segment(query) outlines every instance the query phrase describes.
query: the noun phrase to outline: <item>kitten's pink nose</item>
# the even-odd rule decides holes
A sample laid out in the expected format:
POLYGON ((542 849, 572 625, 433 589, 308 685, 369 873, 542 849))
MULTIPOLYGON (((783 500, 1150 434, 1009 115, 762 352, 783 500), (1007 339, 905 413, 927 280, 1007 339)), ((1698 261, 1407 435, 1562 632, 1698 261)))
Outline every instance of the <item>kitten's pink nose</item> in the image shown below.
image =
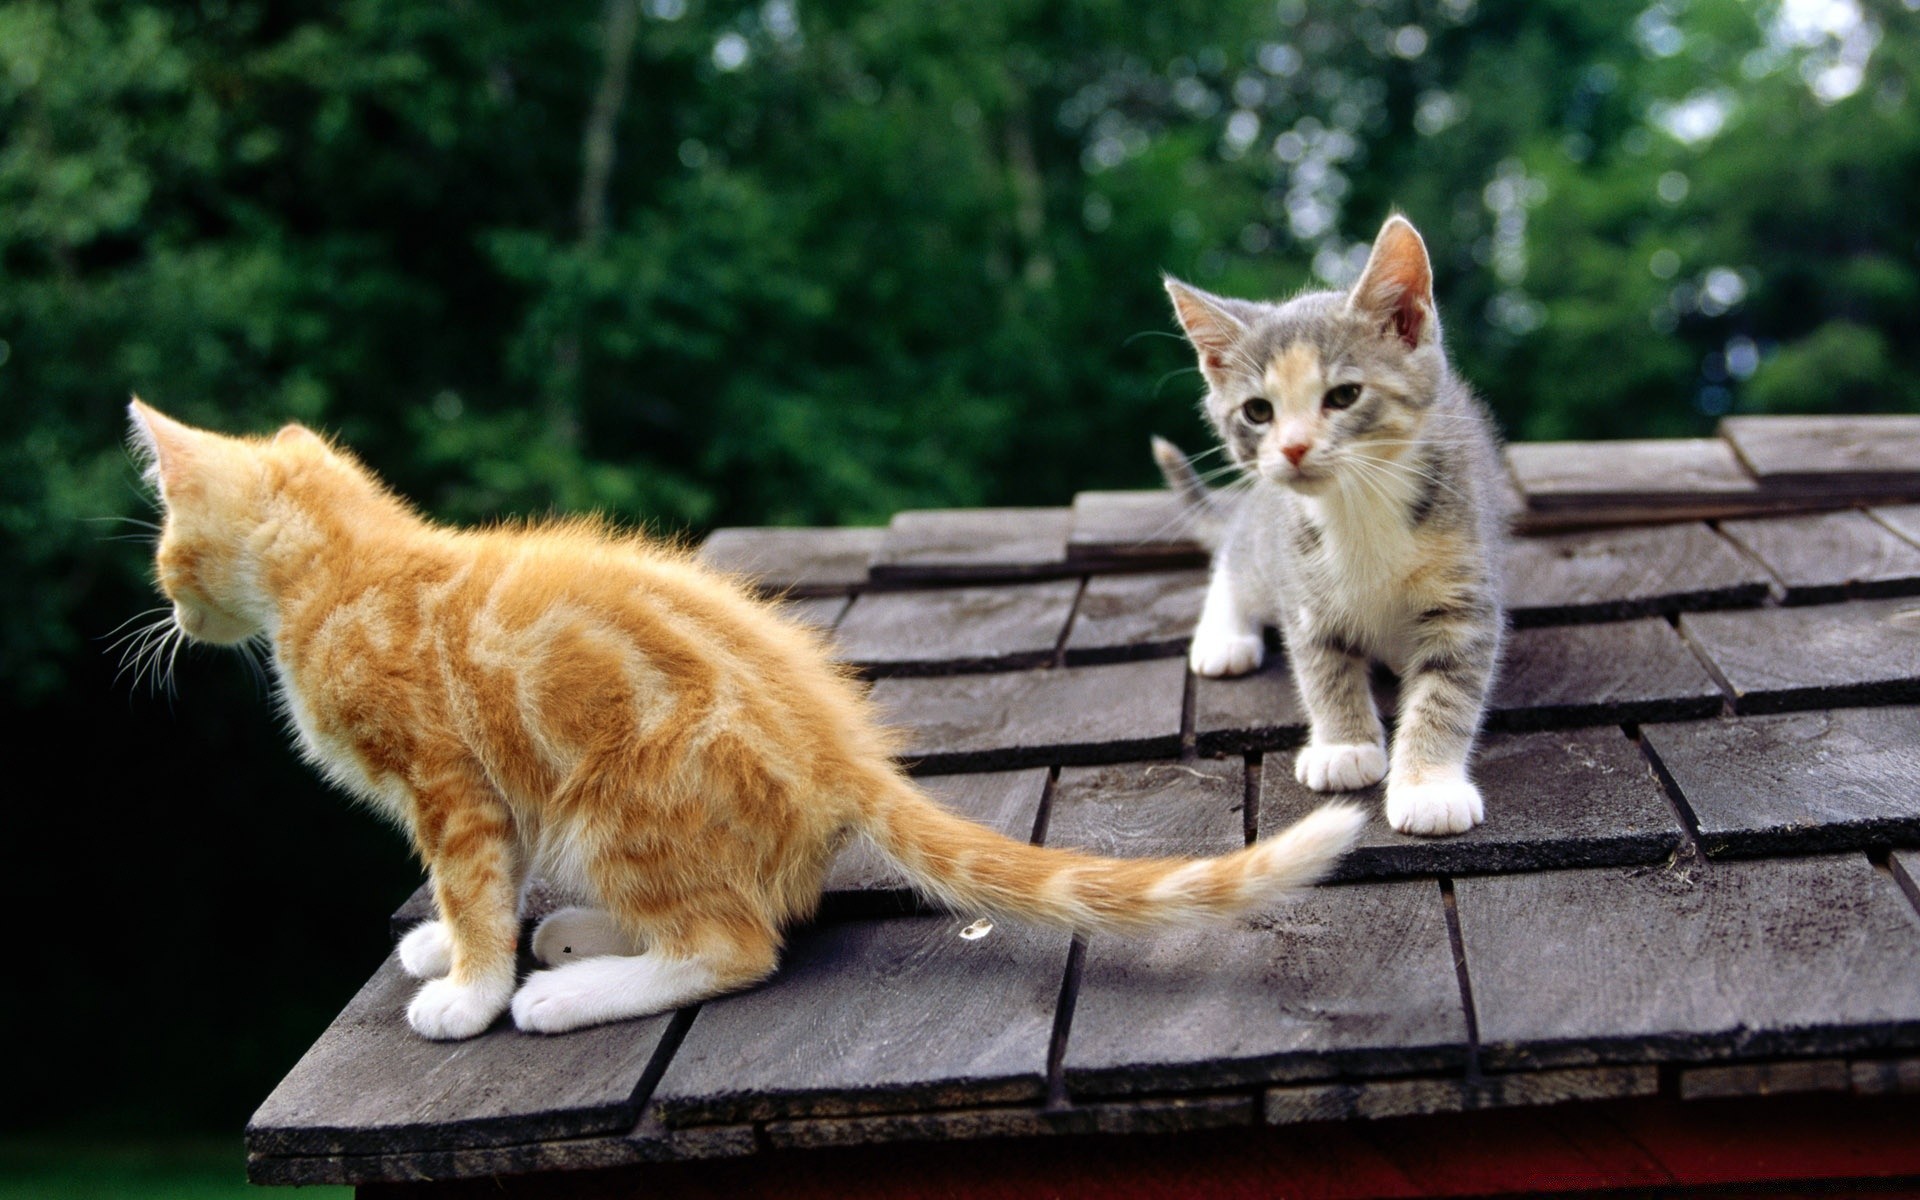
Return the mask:
POLYGON ((1311 447, 1306 443, 1294 443, 1282 446, 1281 452, 1291 465, 1297 467, 1308 453, 1311 447))

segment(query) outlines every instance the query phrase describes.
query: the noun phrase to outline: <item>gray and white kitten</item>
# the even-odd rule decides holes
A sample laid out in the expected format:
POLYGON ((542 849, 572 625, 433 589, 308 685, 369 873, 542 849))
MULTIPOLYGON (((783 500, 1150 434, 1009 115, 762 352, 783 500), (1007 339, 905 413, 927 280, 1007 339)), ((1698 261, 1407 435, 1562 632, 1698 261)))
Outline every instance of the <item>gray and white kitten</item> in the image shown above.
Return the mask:
POLYGON ((1504 537, 1495 436, 1487 413, 1445 360, 1425 244, 1409 221, 1394 215, 1383 225, 1362 274, 1349 291, 1306 293, 1280 304, 1218 298, 1168 277, 1165 283, 1210 388, 1203 405, 1247 485, 1209 493, 1179 450, 1156 438, 1155 454, 1170 483, 1195 506, 1224 516, 1202 617, 1192 642, 1191 665, 1200 676, 1233 676, 1256 670, 1264 656, 1263 625, 1281 629, 1310 722, 1310 742, 1295 761, 1298 780, 1317 791, 1358 789, 1387 778, 1386 814, 1393 829, 1432 836, 1465 831, 1484 819, 1483 801, 1466 768, 1504 637, 1497 562, 1504 537), (1399 711, 1391 760, 1368 682, 1372 661, 1382 662, 1400 676, 1399 711))

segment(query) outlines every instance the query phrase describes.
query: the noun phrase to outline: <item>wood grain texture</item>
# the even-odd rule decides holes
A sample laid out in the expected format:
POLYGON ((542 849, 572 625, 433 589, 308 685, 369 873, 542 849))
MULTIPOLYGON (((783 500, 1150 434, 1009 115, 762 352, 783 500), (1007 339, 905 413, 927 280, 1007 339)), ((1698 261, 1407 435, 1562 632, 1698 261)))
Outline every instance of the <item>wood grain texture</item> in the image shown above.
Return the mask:
POLYGON ((247 1180, 255 1185, 285 1186, 429 1183, 602 1169, 669 1162, 683 1162, 749 1156, 759 1149, 752 1125, 704 1126, 683 1130, 666 1130, 656 1119, 644 1118, 633 1130, 620 1134, 452 1150, 429 1150, 369 1155, 250 1155, 247 1165, 247 1180))
POLYGON ((970 919, 940 915, 815 926, 795 932, 775 978, 757 989, 705 1003, 654 1092, 655 1107, 669 1126, 1034 1101, 1044 1095, 1049 1041, 1070 940, 1065 933, 998 924, 982 938, 961 937, 970 919))
POLYGON ((1455 884, 1459 922, 1478 1020, 1483 1063, 1499 1069, 1606 1062, 1836 1054, 1920 1045, 1920 919, 1896 886, 1859 855, 1854 856, 1683 864, 1674 867, 1564 871, 1460 878, 1455 884))
POLYGON ((1207 574, 1202 570, 1092 576, 1079 603, 1065 648, 1067 664, 1073 665, 1185 654, 1204 602, 1207 574))
POLYGON ((1163 489, 1144 491, 1088 491, 1074 496, 1067 554, 1074 562, 1089 565, 1135 565, 1143 563, 1164 563, 1168 565, 1204 565, 1208 555, 1195 538, 1190 517, 1182 501, 1170 491, 1163 489))
POLYGON ((1730 417, 1722 419, 1719 430, 1751 473, 1767 488, 1830 494, 1893 492, 1907 495, 1920 494, 1920 415, 1821 416, 1730 417))
POLYGON ((1786 604, 1823 603, 1847 598, 1904 595, 1920 592, 1920 549, 1894 534, 1889 528, 1856 509, 1824 514, 1722 522, 1719 529, 1762 562, 1779 582, 1786 604))
POLYGON ((1871 847, 1891 842, 1920 842, 1920 707, 1833 710, 1645 726, 1639 732, 1659 768, 1695 816, 1702 848, 1709 856, 1817 852, 1871 847))
POLYGON ((1049 582, 888 592, 869 592, 859 596, 836 627, 834 639, 837 656, 874 674, 940 674, 1049 665, 1072 614, 1080 586, 1078 580, 1064 579, 1049 582))
MULTIPOLYGON (((1050 772, 1044 767, 1017 771, 922 777, 918 782, 937 801, 965 817, 1025 843, 1032 837, 1050 772)), ((822 912, 836 916, 908 912, 919 905, 906 877, 865 838, 858 836, 843 849, 828 872, 822 912)))
POLYGON ((727 528, 714 531, 701 546, 697 556, 703 564, 752 579, 765 593, 797 596, 843 593, 868 581, 868 562, 879 548, 886 530, 876 527, 839 528, 727 528))
POLYGON ((1241 849, 1245 843, 1243 817, 1246 794, 1246 767, 1240 759, 1117 764, 1112 766, 1063 768, 1052 793, 1045 831, 1046 845, 1081 849, 1109 857, 1210 856, 1241 849))
POLYGON ((881 679, 870 693, 884 720, 908 733, 902 758, 927 773, 969 771, 1051 763, 1078 764, 1171 756, 1178 751, 1185 683, 1185 663, 1174 658, 1132 663, 941 677, 881 679))
POLYGON ((1522 626, 1618 619, 1693 610, 1756 605, 1767 597, 1770 581, 1766 572, 1702 523, 1695 523, 1524 538, 1511 541, 1507 558, 1506 600, 1513 625, 1522 626))
POLYGON ((1080 569, 1067 563, 1066 544, 1073 516, 1068 508, 1012 508, 1006 509, 928 510, 900 512, 893 517, 868 569, 872 580, 892 584, 925 581, 1003 581, 1073 575, 1080 569))
POLYGON ((767 1122, 764 1128, 768 1145, 775 1149, 797 1149, 935 1141, 953 1141, 1080 1134, 1162 1134, 1255 1125, 1258 1119, 1254 1098, 1244 1095, 1138 1099, 1120 1103, 963 1109, 934 1112, 767 1122))
POLYGON ((1920 605, 1911 600, 1872 600, 1806 607, 1765 609, 1752 612, 1687 614, 1681 618, 1680 629, 1702 651, 1732 696, 1735 712, 1756 713, 1851 704, 1889 704, 1920 700, 1920 605))
POLYGON ((1649 1065, 1551 1070, 1464 1077, 1441 1077, 1299 1085, 1266 1089, 1263 1110, 1265 1123, 1278 1125, 1335 1120, 1369 1119, 1470 1111, 1655 1095, 1658 1090, 1658 1071, 1649 1065))
MULTIPOLYGON (((1417 837, 1396 833, 1387 825, 1379 786, 1352 795, 1372 812, 1358 844, 1336 868, 1334 879, 1352 879, 1664 862, 1685 836, 1639 748, 1614 726, 1570 731, 1488 736, 1474 757, 1472 775, 1483 791, 1487 820, 1464 834, 1443 838, 1417 837)), ((1257 825, 1262 838, 1273 836, 1328 799, 1294 780, 1290 755, 1269 756, 1262 773, 1257 825)))
POLYGON ((661 1065, 654 1062, 672 1018, 665 1015, 603 1026, 556 1038, 517 1033, 505 1020, 477 1038, 460 1042, 430 1042, 411 1031, 403 1010, 419 984, 402 972, 392 955, 254 1114, 247 1128, 247 1150, 254 1155, 357 1155, 474 1148, 623 1131, 633 1128, 646 1087, 661 1065))
MULTIPOLYGON (((1598 624, 1513 630, 1494 685, 1487 725, 1507 729, 1534 729, 1712 715, 1721 709, 1724 696, 1712 677, 1666 621, 1656 618, 1598 624)), ((1761 613, 1711 614, 1750 621, 1761 613)))
POLYGON ((1322 887, 1251 922, 1129 937, 1094 937, 1088 946, 1064 1062, 1067 1087, 1075 1097, 1321 1078, 1347 1073, 1367 1075, 1441 1068, 1465 1063, 1466 1029, 1439 888, 1431 880, 1322 887))
POLYGON ((1731 1064, 1688 1068, 1679 1072, 1679 1095, 1684 1100, 1812 1092, 1846 1092, 1852 1090, 1848 1063, 1843 1059, 1823 1059, 1731 1064))
POLYGON ((1194 678, 1194 727, 1197 752, 1203 755, 1233 754, 1298 746, 1306 741, 1309 720, 1284 654, 1271 647, 1261 668, 1252 674, 1235 678, 1194 678))

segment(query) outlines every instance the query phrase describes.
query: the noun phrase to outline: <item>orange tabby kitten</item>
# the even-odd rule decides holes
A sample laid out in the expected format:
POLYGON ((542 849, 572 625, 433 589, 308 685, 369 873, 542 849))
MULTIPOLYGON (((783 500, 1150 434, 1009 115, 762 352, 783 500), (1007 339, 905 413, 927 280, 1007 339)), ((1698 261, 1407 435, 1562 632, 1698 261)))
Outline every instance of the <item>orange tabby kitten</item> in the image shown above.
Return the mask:
POLYGON ((951 906, 1084 930, 1130 929, 1235 914, 1319 877, 1358 835, 1362 813, 1338 804, 1317 810, 1278 838, 1214 860, 1113 860, 1027 845, 957 818, 930 801, 900 772, 856 680, 831 663, 820 640, 677 550, 580 522, 482 531, 451 530, 424 521, 345 452, 296 424, 267 439, 235 439, 181 425, 135 400, 132 438, 166 510, 156 569, 180 635, 221 646, 265 639, 301 750, 328 777, 404 826, 427 867, 440 919, 413 930, 401 945, 402 966, 426 981, 407 1009, 412 1028, 430 1039, 476 1036, 509 1007, 519 1029, 548 1033, 666 1010, 755 983, 774 971, 783 929, 813 912, 829 862, 850 831, 864 832, 919 885, 951 906), (542 969, 515 987, 520 892, 533 870, 603 906, 557 912, 533 936, 542 969))

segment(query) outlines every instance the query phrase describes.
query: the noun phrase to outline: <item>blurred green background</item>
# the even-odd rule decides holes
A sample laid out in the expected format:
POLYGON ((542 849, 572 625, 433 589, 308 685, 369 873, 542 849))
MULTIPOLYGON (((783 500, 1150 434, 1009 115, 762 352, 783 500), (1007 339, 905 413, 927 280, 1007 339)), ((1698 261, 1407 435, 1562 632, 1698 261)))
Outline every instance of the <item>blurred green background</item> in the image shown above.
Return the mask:
POLYGON ((119 1187, 45 1175, 45 1147, 214 1135, 214 1175, 236 1175, 243 1120, 384 953, 384 917, 419 878, 396 837, 324 790, 295 760, 260 688, 234 660, 188 654, 160 693, 118 677, 110 631, 149 606, 143 500, 121 444, 130 391, 185 419, 238 432, 298 419, 338 432, 405 493, 453 520, 596 508, 670 532, 741 523, 879 522, 901 507, 1065 502, 1079 488, 1150 485, 1149 432, 1201 446, 1194 380, 1158 282, 1163 270, 1230 295, 1269 296, 1349 278, 1385 213, 1403 209, 1428 236, 1451 350, 1515 439, 1702 434, 1724 413, 1920 408, 1920 0, 1441 0, 1431 3, 700 0, 211 0, 181 4, 0 2, 0 701, 12 779, 1 885, 21 936, 0 1004, 16 1046, 1 1099, 0 1196, 119 1187))

